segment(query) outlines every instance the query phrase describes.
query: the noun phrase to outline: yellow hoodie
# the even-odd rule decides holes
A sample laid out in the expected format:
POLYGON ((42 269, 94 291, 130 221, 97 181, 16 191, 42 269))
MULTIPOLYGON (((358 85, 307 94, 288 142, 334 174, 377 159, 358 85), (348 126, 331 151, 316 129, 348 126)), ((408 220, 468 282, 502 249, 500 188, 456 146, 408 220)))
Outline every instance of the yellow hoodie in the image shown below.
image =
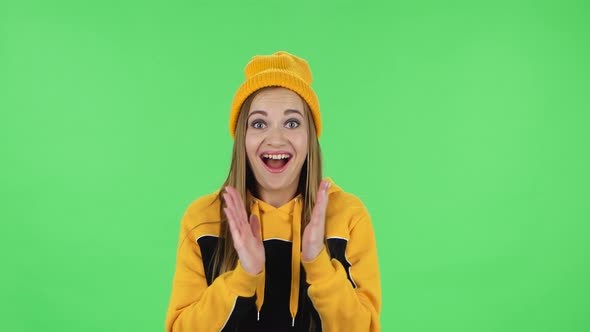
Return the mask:
POLYGON ((219 203, 217 192, 201 197, 190 204, 182 219, 176 265, 170 301, 165 324, 166 332, 211 331, 310 331, 310 326, 315 326, 315 331, 380 331, 381 289, 375 239, 370 217, 363 203, 356 196, 345 192, 328 178, 331 184, 328 192, 329 200, 326 215, 326 246, 314 260, 307 262, 301 260, 301 213, 303 206, 300 194, 278 209, 248 194, 247 201, 251 208, 251 212, 259 217, 266 256, 266 265, 264 271, 257 275, 248 274, 238 262, 236 268, 223 274, 212 280, 212 258, 218 241, 224 241, 219 235, 219 203))

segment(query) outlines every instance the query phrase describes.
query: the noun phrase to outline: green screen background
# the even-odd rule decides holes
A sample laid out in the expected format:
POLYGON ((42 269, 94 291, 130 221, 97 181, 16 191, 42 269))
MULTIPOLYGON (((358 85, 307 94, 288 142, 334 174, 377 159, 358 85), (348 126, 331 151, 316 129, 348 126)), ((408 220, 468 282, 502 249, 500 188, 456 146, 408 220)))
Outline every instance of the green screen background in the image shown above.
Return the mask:
POLYGON ((230 102, 243 77, 243 68, 253 55, 285 50, 309 60, 324 122, 322 142, 326 176, 362 199, 370 211, 376 232, 383 289, 382 331, 590 331, 590 222, 589 7, 586 1, 402 1, 243 1, 234 3, 211 1, 61 1, 4 3, 0 3, 0 202, 2 268, 0 288, 2 331, 162 331, 170 293, 181 216, 191 201, 218 188, 228 173, 232 141, 227 129, 230 102))

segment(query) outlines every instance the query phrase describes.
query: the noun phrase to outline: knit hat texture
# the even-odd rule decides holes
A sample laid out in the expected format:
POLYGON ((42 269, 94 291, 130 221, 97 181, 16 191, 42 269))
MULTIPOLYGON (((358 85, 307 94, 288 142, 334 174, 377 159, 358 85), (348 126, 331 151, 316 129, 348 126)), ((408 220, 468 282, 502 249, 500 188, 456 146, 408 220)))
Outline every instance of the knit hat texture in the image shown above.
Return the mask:
POLYGON ((245 100, 253 93, 262 88, 274 86, 287 88, 299 94, 308 103, 315 124, 317 137, 319 138, 321 133, 321 119, 318 99, 314 91, 311 86, 312 82, 312 75, 307 61, 303 59, 284 51, 280 51, 270 55, 260 55, 254 56, 245 68, 245 80, 235 94, 231 107, 229 127, 232 138, 235 138, 235 132, 240 109, 245 100))

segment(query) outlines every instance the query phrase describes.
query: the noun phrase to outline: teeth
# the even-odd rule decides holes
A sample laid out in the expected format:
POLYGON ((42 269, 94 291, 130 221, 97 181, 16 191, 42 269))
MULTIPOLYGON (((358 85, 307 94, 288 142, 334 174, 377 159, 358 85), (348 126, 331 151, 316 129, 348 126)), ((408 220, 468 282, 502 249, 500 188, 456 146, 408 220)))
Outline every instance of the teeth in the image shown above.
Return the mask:
POLYGON ((263 154, 263 157, 269 159, 277 159, 275 160, 284 159, 290 158, 288 154, 263 154))

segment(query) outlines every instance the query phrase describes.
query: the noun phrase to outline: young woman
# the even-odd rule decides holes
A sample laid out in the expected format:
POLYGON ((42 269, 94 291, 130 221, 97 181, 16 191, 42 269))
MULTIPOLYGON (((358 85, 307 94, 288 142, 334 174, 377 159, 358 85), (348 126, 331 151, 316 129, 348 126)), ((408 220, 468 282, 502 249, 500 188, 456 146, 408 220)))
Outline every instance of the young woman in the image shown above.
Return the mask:
POLYGON ((278 52, 271 55, 255 56, 245 68, 246 80, 236 92, 230 114, 230 132, 234 140, 231 167, 227 179, 220 190, 195 200, 188 208, 182 219, 176 265, 166 324, 166 331, 380 331, 381 289, 375 239, 370 217, 363 203, 356 196, 345 192, 329 178, 323 179, 319 138, 321 131, 320 109, 316 94, 311 88, 312 76, 306 61, 286 52, 278 52))

